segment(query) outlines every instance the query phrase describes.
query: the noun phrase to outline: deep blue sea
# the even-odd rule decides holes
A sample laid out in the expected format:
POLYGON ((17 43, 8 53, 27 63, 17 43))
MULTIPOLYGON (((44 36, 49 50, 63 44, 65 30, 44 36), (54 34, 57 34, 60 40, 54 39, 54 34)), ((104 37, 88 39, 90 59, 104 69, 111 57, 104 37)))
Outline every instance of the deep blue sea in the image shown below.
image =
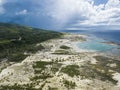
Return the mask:
POLYGON ((89 40, 85 41, 87 42, 82 42, 81 44, 81 42, 76 45, 80 48, 80 49, 93 51, 104 52, 108 52, 120 55, 120 49, 117 48, 120 48, 120 46, 113 45, 102 43, 103 42, 114 42, 118 44, 120 44, 120 32, 119 30, 115 31, 117 30, 111 31, 112 30, 108 31, 103 31, 97 30, 99 31, 93 31, 79 30, 62 30, 62 32, 76 33, 79 34, 85 34, 90 36, 89 40))

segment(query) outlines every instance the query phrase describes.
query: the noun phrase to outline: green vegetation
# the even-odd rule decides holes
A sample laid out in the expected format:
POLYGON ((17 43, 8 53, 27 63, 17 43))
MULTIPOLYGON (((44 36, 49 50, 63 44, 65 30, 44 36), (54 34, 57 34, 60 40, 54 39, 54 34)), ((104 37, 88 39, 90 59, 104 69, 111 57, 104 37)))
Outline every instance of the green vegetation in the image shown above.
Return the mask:
POLYGON ((53 77, 48 73, 43 72, 45 71, 47 65, 52 65, 54 63, 52 62, 46 62, 42 61, 38 61, 34 64, 36 65, 33 65, 34 70, 35 74, 41 74, 38 76, 36 76, 32 78, 32 80, 45 79, 50 78, 48 77, 53 77))
POLYGON ((29 46, 31 47, 26 48, 28 53, 30 52, 31 53, 37 53, 35 52, 43 49, 45 49, 41 44, 37 46, 33 45, 29 46))
POLYGON ((117 60, 110 58, 102 56, 97 56, 93 57, 100 63, 98 63, 100 67, 101 66, 102 69, 106 68, 106 70, 107 72, 110 68, 112 70, 120 73, 120 61, 118 60, 117 60), (113 67, 108 66, 108 64, 109 64, 115 64, 117 66, 113 67))
POLYGON ((70 52, 66 50, 57 50, 53 53, 51 54, 64 54, 62 55, 70 54, 70 52))
POLYGON ((35 81, 41 79, 45 80, 45 79, 54 77, 48 74, 43 74, 39 76, 36 76, 30 80, 35 81))
POLYGON ((84 79, 89 78, 87 79, 96 78, 97 77, 96 72, 92 69, 90 65, 88 63, 88 66, 84 65, 85 66, 80 66, 80 72, 79 70, 81 78, 82 79, 84 79))
POLYGON ((18 62, 26 58, 28 56, 23 54, 24 53, 16 53, 18 54, 15 53, 8 56, 9 61, 16 62, 18 62))
POLYGON ((69 49, 71 48, 65 45, 63 45, 59 47, 62 49, 69 49))
POLYGON ((120 69, 119 71, 120 65, 120 61, 110 58, 102 56, 94 56, 94 57, 97 61, 97 62, 96 64, 92 64, 89 62, 88 62, 85 64, 81 66, 73 65, 69 65, 65 67, 62 68, 61 71, 62 72, 67 74, 72 77, 75 76, 76 76, 80 75, 82 79, 87 79, 85 78, 90 79, 98 79, 104 81, 109 81, 113 83, 114 84, 118 83, 116 82, 118 81, 113 79, 113 73, 115 72, 119 72, 120 74, 120 69), (112 65, 114 66, 111 66, 112 65))
POLYGON ((72 77, 80 75, 79 68, 79 66, 77 65, 69 65, 67 66, 62 68, 61 71, 62 72, 67 74, 72 77))
POLYGON ((11 61, 18 62, 16 61, 20 61, 26 58, 27 56, 28 55, 24 55, 24 52, 30 53, 34 53, 40 50, 44 49, 44 47, 42 45, 36 46, 37 43, 40 43, 47 40, 60 37, 62 34, 63 33, 59 33, 54 31, 50 31, 34 28, 28 27, 12 24, 4 23, 0 23, 0 59, 6 58, 7 59, 11 61))
POLYGON ((63 81, 63 82, 66 88, 67 87, 69 89, 74 89, 76 85, 75 82, 70 81, 66 80, 63 81))
POLYGON ((40 68, 44 69, 46 65, 50 65, 54 63, 52 62, 48 62, 42 61, 38 61, 34 64, 36 65, 33 65, 33 68, 40 68))
POLYGON ((53 77, 54 74, 58 71, 60 66, 61 66, 61 64, 52 62, 38 61, 34 63, 36 64, 33 65, 35 75, 36 74, 40 74, 38 75, 37 75, 30 80, 34 81, 40 79, 46 80, 45 79, 53 77), (51 67, 46 67, 49 65, 51 67), (52 72, 52 76, 51 74, 52 72))
MULTIPOLYGON (((120 62, 116 60, 106 57, 102 56, 94 56, 94 57, 97 61, 97 63, 96 64, 92 64, 89 62, 84 65, 79 67, 80 69, 79 70, 79 74, 82 78, 83 79, 87 79, 85 78, 90 79, 98 79, 104 81, 109 81, 113 83, 114 84, 115 84, 118 82, 112 78, 114 76, 112 74, 114 73, 109 71, 111 70, 116 72, 120 72, 119 67, 120 69, 120 62), (116 64, 116 66, 114 67, 110 67, 109 64, 116 64)), ((66 71, 69 72, 71 71, 66 71)))
POLYGON ((96 67, 96 72, 100 75, 102 76, 101 80, 108 80, 114 83, 115 84, 118 82, 112 78, 113 74, 112 76, 113 72, 110 72, 110 70, 117 72, 119 72, 120 74, 120 68, 119 70, 120 66, 120 61, 110 58, 102 56, 95 56, 94 58, 98 61, 97 65, 93 65, 91 66, 95 69, 96 67), (117 66, 112 67, 111 68, 110 64, 114 64, 117 66))
POLYGON ((0 90, 42 90, 40 87, 39 89, 33 88, 34 87, 30 84, 31 85, 18 85, 16 84, 12 86, 0 86, 0 90))

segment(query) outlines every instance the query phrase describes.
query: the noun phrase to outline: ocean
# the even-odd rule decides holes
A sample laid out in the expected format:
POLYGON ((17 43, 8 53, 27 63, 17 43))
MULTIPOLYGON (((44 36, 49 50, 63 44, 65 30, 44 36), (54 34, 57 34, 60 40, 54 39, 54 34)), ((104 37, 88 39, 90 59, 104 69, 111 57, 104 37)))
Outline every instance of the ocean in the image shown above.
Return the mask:
POLYGON ((120 45, 120 30, 108 30, 102 31, 98 30, 94 31, 90 30, 92 31, 88 30, 90 31, 84 30, 62 30, 62 32, 66 32, 73 33, 85 34, 98 37, 99 38, 105 39, 109 41, 119 43, 120 45))
POLYGON ((62 32, 67 32, 72 33, 83 34, 88 35, 90 36, 89 40, 85 41, 87 42, 82 42, 81 44, 81 42, 76 45, 80 48, 80 49, 92 51, 105 52, 115 54, 120 55, 120 48, 119 50, 120 46, 118 45, 119 46, 107 44, 101 42, 115 42, 117 44, 120 44, 120 32, 119 30, 115 31, 117 30, 111 31, 103 31, 97 30, 99 31, 93 31, 79 30, 62 30, 62 32))

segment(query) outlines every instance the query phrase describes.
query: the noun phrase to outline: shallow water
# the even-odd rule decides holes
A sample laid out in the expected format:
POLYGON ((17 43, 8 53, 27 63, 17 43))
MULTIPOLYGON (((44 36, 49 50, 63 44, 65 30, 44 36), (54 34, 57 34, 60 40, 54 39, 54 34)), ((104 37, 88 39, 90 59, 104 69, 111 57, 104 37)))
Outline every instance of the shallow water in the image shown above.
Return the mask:
POLYGON ((115 50, 115 49, 119 47, 117 45, 113 45, 102 43, 103 42, 108 42, 105 40, 100 38, 94 37, 89 37, 87 41, 83 42, 77 43, 77 47, 79 47, 81 49, 91 51, 104 52, 111 52, 115 50))
POLYGON ((114 30, 110 31, 110 30, 103 31, 99 30, 94 31, 90 30, 86 31, 87 30, 62 30, 62 32, 76 33, 79 34, 85 34, 90 36, 88 40, 88 41, 80 43, 77 44, 78 47, 84 51, 88 50, 86 51, 104 52, 110 54, 108 53, 116 55, 120 55, 120 46, 107 44, 103 43, 100 42, 114 42, 118 44, 120 44, 120 30, 116 30, 118 31, 114 30))

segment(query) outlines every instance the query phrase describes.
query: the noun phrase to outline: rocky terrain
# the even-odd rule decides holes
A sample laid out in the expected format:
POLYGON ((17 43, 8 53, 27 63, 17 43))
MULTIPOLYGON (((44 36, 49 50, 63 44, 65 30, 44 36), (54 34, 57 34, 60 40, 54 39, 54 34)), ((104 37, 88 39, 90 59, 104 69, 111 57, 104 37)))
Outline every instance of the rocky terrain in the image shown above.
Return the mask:
POLYGON ((16 63, 12 62, 8 62, 4 60, 0 63, 0 70, 1 68, 0 75, 0 90, 120 90, 120 61, 119 55, 117 58, 112 55, 105 55, 104 53, 90 52, 83 52, 80 50, 75 46, 76 42, 83 42, 87 40, 87 36, 83 35, 69 34, 65 34, 64 36, 58 39, 53 39, 40 43, 41 45, 45 47, 45 49, 29 56, 24 60, 21 62, 16 63))

